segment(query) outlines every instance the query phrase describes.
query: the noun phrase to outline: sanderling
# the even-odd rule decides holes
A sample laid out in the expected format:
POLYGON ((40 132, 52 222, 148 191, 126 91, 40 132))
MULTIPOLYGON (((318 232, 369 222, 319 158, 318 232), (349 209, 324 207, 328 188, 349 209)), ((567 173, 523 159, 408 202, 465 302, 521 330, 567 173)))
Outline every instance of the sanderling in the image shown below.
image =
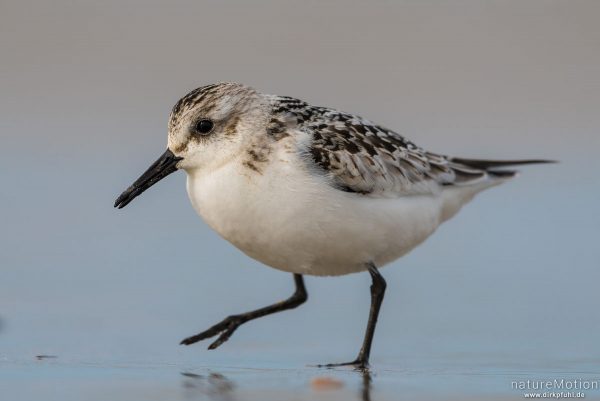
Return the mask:
POLYGON ((515 176, 516 171, 500 169, 505 166, 549 162, 545 160, 492 161, 448 157, 426 151, 395 132, 355 115, 324 107, 313 106, 296 98, 263 94, 247 86, 235 83, 219 83, 195 89, 178 101, 171 112, 168 128, 168 148, 146 172, 118 197, 114 207, 122 208, 155 183, 180 168, 187 172, 187 191, 193 207, 210 227, 249 256, 273 268, 293 273, 296 292, 288 299, 254 311, 230 316, 207 330, 183 340, 181 344, 189 345, 213 336, 220 335, 208 348, 212 350, 227 341, 237 328, 245 322, 273 313, 297 307, 308 299, 302 275, 340 275, 367 270, 372 279, 370 311, 364 341, 356 359, 349 363, 321 365, 326 366, 353 365, 360 369, 367 368, 376 322, 387 284, 378 269, 404 255, 422 242, 480 191, 499 184, 515 176))

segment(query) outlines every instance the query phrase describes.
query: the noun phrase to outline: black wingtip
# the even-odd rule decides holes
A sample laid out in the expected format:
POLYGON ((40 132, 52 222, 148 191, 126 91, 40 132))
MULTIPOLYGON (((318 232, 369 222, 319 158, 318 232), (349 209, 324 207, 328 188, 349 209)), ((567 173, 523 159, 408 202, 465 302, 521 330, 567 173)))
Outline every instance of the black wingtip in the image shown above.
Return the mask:
POLYGON ((493 160, 477 159, 455 158, 450 159, 452 162, 460 164, 479 169, 485 170, 498 167, 514 166, 518 165, 539 164, 550 164, 556 163, 560 162, 556 160, 544 159, 533 159, 511 160, 493 160))

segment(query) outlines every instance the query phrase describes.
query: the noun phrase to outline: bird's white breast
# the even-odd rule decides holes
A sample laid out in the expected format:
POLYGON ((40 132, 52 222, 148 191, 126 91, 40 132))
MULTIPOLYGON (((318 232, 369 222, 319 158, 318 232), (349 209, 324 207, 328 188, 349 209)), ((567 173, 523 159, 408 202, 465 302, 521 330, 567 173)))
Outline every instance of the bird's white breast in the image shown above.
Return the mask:
POLYGON ((308 171, 295 155, 274 157, 259 173, 244 167, 241 162, 233 162, 209 173, 198 170, 188 170, 187 188, 192 205, 209 226, 249 256, 274 268, 294 273, 318 275, 339 275, 365 270, 365 264, 371 261, 380 267, 402 256, 427 238, 443 220, 450 217, 473 195, 458 192, 454 195, 448 192, 435 195, 420 195, 392 198, 375 198, 341 191, 330 186, 323 178, 308 171))

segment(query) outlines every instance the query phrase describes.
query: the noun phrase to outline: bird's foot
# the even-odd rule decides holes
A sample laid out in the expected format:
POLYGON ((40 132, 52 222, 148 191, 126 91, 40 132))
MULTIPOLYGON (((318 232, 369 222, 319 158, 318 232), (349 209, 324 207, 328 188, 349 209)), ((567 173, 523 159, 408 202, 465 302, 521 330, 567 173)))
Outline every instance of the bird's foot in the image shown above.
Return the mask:
POLYGON ((246 321, 243 317, 236 315, 231 315, 219 322, 208 329, 200 333, 185 339, 180 342, 181 345, 190 345, 205 339, 213 337, 219 334, 221 335, 214 342, 209 345, 208 349, 211 350, 218 347, 228 340, 238 327, 246 321))
POLYGON ((355 370, 359 371, 364 372, 368 371, 369 369, 368 361, 362 358, 357 358, 356 360, 349 362, 337 363, 333 363, 317 365, 317 367, 322 368, 330 368, 346 366, 353 366, 355 370))

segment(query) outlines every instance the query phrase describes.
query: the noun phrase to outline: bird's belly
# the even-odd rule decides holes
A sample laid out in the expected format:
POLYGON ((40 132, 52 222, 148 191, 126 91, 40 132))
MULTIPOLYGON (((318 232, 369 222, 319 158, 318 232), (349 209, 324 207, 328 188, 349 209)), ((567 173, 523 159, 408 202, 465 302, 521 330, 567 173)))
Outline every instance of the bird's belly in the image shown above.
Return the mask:
POLYGON ((366 270, 366 262, 373 262, 380 267, 402 256, 427 238, 439 226, 441 206, 439 196, 416 196, 397 198, 371 198, 337 190, 318 180, 299 180, 300 177, 288 177, 274 182, 261 179, 252 179, 241 175, 213 174, 206 177, 188 174, 188 192, 194 208, 215 231, 249 256, 276 269, 295 273, 315 275, 339 275, 366 270))

